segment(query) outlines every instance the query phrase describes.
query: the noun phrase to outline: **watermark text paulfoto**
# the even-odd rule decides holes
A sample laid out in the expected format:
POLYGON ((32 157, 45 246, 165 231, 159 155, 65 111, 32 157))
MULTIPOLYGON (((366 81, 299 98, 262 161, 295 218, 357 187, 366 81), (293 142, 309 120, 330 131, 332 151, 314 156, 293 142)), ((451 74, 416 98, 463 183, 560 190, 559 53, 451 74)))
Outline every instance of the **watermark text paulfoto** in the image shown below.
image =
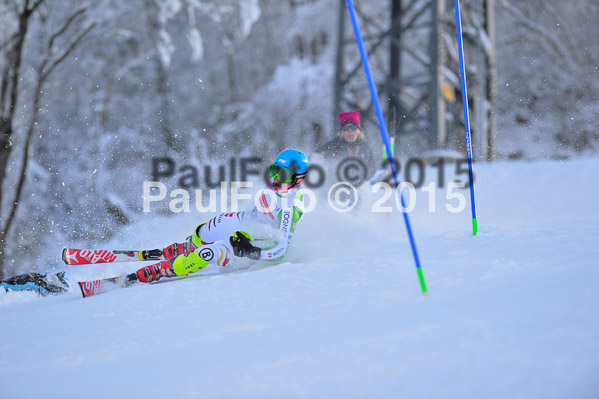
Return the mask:
MULTIPOLYGON (((247 181, 253 176, 260 178, 266 183, 269 177, 269 167, 264 167, 264 161, 261 157, 231 158, 226 162, 216 165, 207 164, 198 166, 191 164, 177 165, 174 159, 168 157, 152 158, 152 181, 158 182, 170 179, 175 179, 177 186, 183 189, 206 189, 221 188, 222 182, 247 181)), ((364 182, 369 181, 378 173, 377 181, 392 182, 391 169, 388 161, 383 161, 375 167, 368 167, 363 159, 351 157, 335 161, 336 166, 329 168, 317 163, 311 163, 303 187, 311 189, 319 189, 326 185, 327 179, 327 170, 340 182, 348 182, 356 186, 364 182)), ((403 162, 396 158, 393 161, 396 174, 399 181, 408 182, 418 189, 434 179, 438 188, 444 188, 448 182, 446 167, 450 167, 454 164, 453 173, 456 178, 455 183, 464 182, 464 188, 469 188, 468 163, 466 159, 449 160, 441 158, 428 163, 419 158, 409 158, 403 162)))
MULTIPOLYGON (((168 192, 167 187, 164 183, 155 181, 145 181, 143 185, 143 212, 151 212, 152 203, 162 203, 168 201, 169 210, 174 213, 197 211, 202 212, 237 212, 242 208, 247 209, 251 203, 260 211, 265 213, 273 211, 277 203, 274 191, 261 189, 255 195, 240 192, 241 189, 251 189, 255 185, 250 181, 221 182, 220 190, 213 188, 208 191, 208 204, 204 203, 203 190, 197 189, 191 191, 179 188, 168 192), (263 201, 264 196, 272 197, 267 201, 263 201)), ((409 182, 402 182, 395 190, 387 182, 379 182, 370 186, 370 193, 377 198, 370 206, 369 211, 373 213, 389 213, 395 210, 402 212, 411 212, 415 209, 418 198, 415 186, 409 182)), ((360 192, 365 193, 349 182, 338 182, 331 186, 327 192, 326 203, 329 208, 338 212, 348 212, 355 208, 359 202, 360 192)), ((464 183, 456 182, 450 182, 445 193, 445 209, 452 213, 460 213, 466 208, 466 199, 464 194, 458 190, 464 188, 464 183)), ((318 198, 313 190, 306 188, 300 188, 299 192, 303 195, 305 202, 297 205, 302 206, 305 213, 313 212, 318 203, 318 198)), ((433 181, 427 185, 420 188, 421 193, 427 197, 428 207, 428 212, 437 212, 437 190, 433 181)))
MULTIPOLYGON (((322 195, 326 189, 326 205, 337 212, 349 212, 360 203, 362 210, 369 205, 372 213, 382 213, 395 211, 408 212, 415 210, 417 201, 427 200, 428 212, 437 212, 439 189, 444 189, 444 206, 447 211, 454 213, 462 212, 466 206, 466 196, 460 191, 469 187, 468 167, 465 159, 450 160, 441 158, 427 162, 418 158, 409 158, 403 162, 397 159, 393 160, 396 177, 401 182, 395 190, 389 162, 385 161, 375 167, 368 167, 363 159, 352 157, 322 164, 312 162, 300 190, 307 202, 305 213, 315 209, 319 197, 322 203, 323 196, 317 197, 315 189, 322 195), (367 201, 359 201, 369 192, 367 201), (331 176, 326 175, 325 170, 330 172, 331 176)), ((152 181, 143 182, 143 212, 150 212, 153 204, 157 205, 168 200, 168 208, 173 213, 197 211, 202 212, 238 212, 241 208, 246 209, 252 204, 260 209, 262 205, 261 196, 274 194, 269 190, 262 190, 252 196, 247 191, 255 185, 250 179, 268 181, 270 168, 265 166, 264 160, 260 157, 230 158, 228 162, 196 166, 192 164, 178 165, 171 157, 152 158, 152 181), (179 188, 168 191, 167 186, 163 181, 176 184, 179 188)))

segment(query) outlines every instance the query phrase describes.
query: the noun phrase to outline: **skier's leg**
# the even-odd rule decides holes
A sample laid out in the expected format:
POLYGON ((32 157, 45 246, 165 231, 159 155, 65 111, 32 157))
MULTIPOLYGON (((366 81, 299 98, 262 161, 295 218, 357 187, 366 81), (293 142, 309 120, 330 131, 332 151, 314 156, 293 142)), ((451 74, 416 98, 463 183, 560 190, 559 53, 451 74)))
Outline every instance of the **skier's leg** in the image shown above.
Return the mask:
POLYGON ((186 253, 193 249, 189 247, 187 241, 186 243, 175 243, 170 245, 166 247, 162 250, 162 254, 166 259, 170 259, 175 258, 180 255, 186 254, 186 253))
POLYGON ((202 270, 211 263, 223 267, 229 265, 232 259, 233 251, 229 243, 224 241, 204 245, 191 252, 172 259, 162 261, 158 263, 141 268, 134 273, 128 275, 126 280, 148 283, 158 280, 163 277, 170 278, 170 277, 183 276, 202 270))
POLYGON ((156 264, 144 267, 129 275, 127 280, 136 280, 146 283, 156 281, 162 277, 184 276, 202 270, 211 263, 223 267, 229 265, 233 258, 234 251, 228 239, 237 231, 241 229, 251 218, 252 211, 228 213, 221 214, 197 226, 193 235, 187 243, 181 244, 176 243, 164 248, 163 253, 168 260, 163 261, 156 264))
POLYGON ((207 222, 201 224, 196 228, 192 237, 193 244, 197 247, 210 243, 221 241, 228 242, 230 237, 238 230, 246 230, 247 224, 252 221, 253 211, 243 211, 241 212, 225 213, 218 215, 207 222))
POLYGON ((203 269, 210 264, 212 264, 223 267, 229 265, 232 260, 233 254, 233 250, 228 241, 219 241, 212 243, 203 245, 199 247, 193 252, 177 257, 173 263, 173 271, 178 276, 184 276, 188 274, 196 272, 203 269))
POLYGON ((229 237, 237 230, 242 230, 252 216, 252 211, 241 211, 243 212, 226 213, 220 214, 206 222, 197 226, 192 236, 188 237, 187 243, 175 243, 164 248, 162 252, 166 259, 176 258, 178 256, 187 254, 196 248, 201 246, 219 241, 224 241, 228 242, 229 237))

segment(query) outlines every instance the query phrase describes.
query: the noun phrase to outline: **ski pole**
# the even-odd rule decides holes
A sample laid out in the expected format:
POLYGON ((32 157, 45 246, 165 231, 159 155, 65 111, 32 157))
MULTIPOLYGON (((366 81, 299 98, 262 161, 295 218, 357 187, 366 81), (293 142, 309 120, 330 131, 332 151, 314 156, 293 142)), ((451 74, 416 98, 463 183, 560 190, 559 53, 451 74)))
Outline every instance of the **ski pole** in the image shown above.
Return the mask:
MULTIPOLYGON (((352 0, 346 0, 347 7, 349 12, 353 27, 362 62, 376 114, 383 142, 384 142, 396 189, 399 184, 395 168, 391 146, 386 126, 378 99, 378 94, 372 76, 367 56, 359 28, 352 0)), ((427 292, 427 288, 423 272, 421 267, 419 258, 409 219, 408 214, 405 210, 406 207, 402 192, 399 191, 404 219, 414 258, 421 288, 423 294, 427 292)))
POLYGON ((462 99, 464 112, 465 130, 466 147, 468 163, 469 173, 470 193, 472 218, 473 235, 477 234, 478 229, 475 200, 472 160, 471 140, 470 135, 467 90, 465 70, 463 53, 462 36, 460 9, 460 4, 459 0, 455 0, 455 9, 457 33, 459 52, 460 68, 460 72, 462 92, 462 99))

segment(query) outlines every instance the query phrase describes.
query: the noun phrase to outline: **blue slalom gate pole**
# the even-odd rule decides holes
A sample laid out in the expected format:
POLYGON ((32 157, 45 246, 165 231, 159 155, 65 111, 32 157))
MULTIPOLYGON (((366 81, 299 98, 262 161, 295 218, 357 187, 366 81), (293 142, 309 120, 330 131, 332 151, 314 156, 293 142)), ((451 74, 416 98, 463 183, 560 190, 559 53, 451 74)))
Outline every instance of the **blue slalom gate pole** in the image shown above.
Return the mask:
POLYGON ((468 101, 467 94, 467 90, 465 70, 463 53, 462 36, 460 9, 460 4, 459 0, 455 0, 455 9, 457 33, 459 51, 460 69, 461 82, 463 107, 464 111, 465 131, 466 146, 469 171, 470 194, 471 200, 472 223, 473 231, 473 235, 477 235, 478 228, 476 210, 474 186, 473 176, 472 157, 471 143, 469 123, 468 101))
MULTIPOLYGON (((367 56, 359 28, 352 0, 346 0, 347 7, 349 12, 366 77, 378 121, 379 126, 389 162, 395 185, 399 187, 399 182, 396 173, 391 146, 386 126, 380 106, 378 98, 378 94, 372 76, 367 56)), ((419 258, 408 215, 409 214, 405 211, 406 207, 403 195, 400 190, 400 196, 404 219, 412 250, 420 283, 422 292, 426 294, 427 290, 425 279, 421 267, 419 258)))

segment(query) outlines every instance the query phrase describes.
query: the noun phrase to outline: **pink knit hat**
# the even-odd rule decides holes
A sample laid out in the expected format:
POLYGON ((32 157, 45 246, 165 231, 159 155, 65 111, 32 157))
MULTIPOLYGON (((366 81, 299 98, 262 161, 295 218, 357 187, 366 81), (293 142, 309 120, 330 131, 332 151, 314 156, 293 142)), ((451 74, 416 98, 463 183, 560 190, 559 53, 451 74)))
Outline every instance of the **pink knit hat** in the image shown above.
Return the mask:
POLYGON ((361 125, 358 111, 352 111, 348 112, 343 112, 339 113, 339 123, 341 127, 345 125, 345 124, 352 123, 357 125, 361 127, 361 125))

